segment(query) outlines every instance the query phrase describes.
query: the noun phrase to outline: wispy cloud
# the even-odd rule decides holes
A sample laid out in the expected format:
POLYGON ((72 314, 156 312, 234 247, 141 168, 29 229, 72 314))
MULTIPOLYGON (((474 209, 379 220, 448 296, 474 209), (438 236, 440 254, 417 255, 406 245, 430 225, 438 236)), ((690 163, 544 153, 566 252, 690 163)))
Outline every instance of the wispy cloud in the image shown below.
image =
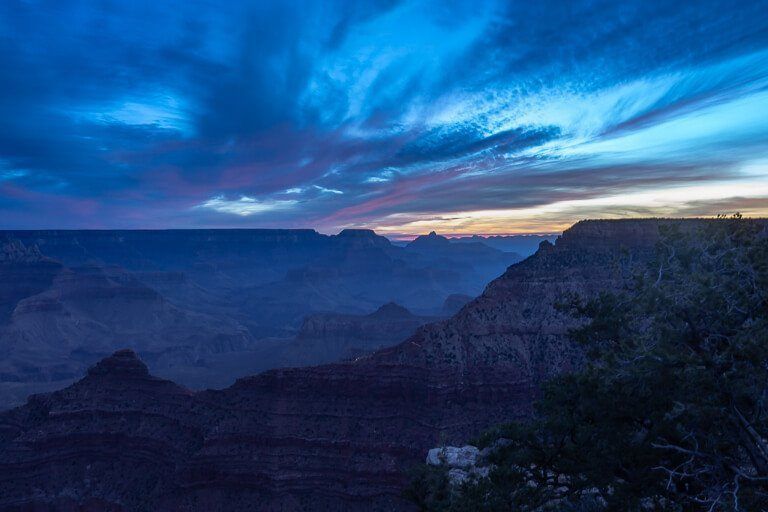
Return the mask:
POLYGON ((697 215, 743 204, 745 212, 768 214, 763 161, 768 147, 768 6, 764 1, 718 0, 675 4, 660 0, 540 2, 404 0, 390 1, 227 2, 216 6, 204 0, 191 0, 173 7, 149 0, 88 6, 12 0, 0 4, 0 66, 9 72, 0 75, 0 227, 92 226, 88 212, 97 212, 102 226, 143 227, 257 225, 314 227, 331 232, 346 226, 367 226, 404 234, 434 229, 458 232, 551 231, 585 216, 664 214, 697 215))
POLYGON ((210 199, 199 205, 198 208, 205 208, 213 210, 217 212, 231 214, 245 217, 272 212, 289 209, 296 205, 298 201, 290 200, 259 200, 252 197, 242 196, 238 199, 229 200, 221 196, 217 196, 210 199))
POLYGON ((323 187, 318 185, 314 185, 314 188, 319 191, 323 193, 335 194, 340 195, 344 193, 343 191, 336 189, 323 187))

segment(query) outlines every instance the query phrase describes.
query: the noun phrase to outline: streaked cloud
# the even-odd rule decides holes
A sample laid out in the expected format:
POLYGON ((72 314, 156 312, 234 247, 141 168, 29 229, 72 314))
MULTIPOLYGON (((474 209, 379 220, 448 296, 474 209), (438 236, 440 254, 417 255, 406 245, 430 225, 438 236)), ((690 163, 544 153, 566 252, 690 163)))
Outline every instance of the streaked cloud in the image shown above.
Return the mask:
POLYGON ((218 196, 210 199, 199 205, 197 207, 210 209, 219 212, 247 217, 248 216, 289 209, 296 205, 298 201, 290 200, 259 200, 253 197, 243 196, 237 199, 228 200, 222 196, 218 196))
POLYGON ((710 216, 740 212, 757 216, 768 216, 768 174, 760 180, 745 180, 741 182, 712 183, 704 185, 690 185, 658 189, 652 191, 600 196, 591 198, 560 201, 541 206, 503 210, 485 210, 454 212, 449 215, 440 215, 399 213, 386 216, 380 223, 368 226, 381 233, 395 235, 433 230, 439 228, 444 232, 452 234, 480 233, 485 234, 503 234, 511 231, 536 233, 561 231, 577 220, 588 218, 623 218, 647 216, 662 217, 671 217, 683 215, 700 216, 710 216))
POLYGON ((708 1, 672 4, 664 1, 545 1, 537 2, 408 0, 261 2, 192 0, 174 6, 146 0, 98 4, 11 0, 0 5, 0 153, 0 227, 194 227, 198 226, 313 227, 329 232, 350 226, 372 227, 389 233, 412 234, 434 229, 456 233, 551 232, 586 216, 707 215, 737 210, 768 216, 766 157, 768 145, 768 7, 767 1, 708 1))
POLYGON ((314 188, 320 192, 325 193, 333 194, 337 194, 340 195, 344 193, 343 191, 336 189, 328 188, 317 185, 314 185, 314 188))

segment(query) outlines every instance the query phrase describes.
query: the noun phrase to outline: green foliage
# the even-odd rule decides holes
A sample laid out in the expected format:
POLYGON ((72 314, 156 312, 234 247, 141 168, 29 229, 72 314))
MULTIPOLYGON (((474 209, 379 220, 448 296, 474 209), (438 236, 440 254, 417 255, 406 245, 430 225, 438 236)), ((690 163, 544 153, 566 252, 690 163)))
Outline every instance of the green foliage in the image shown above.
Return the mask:
POLYGON ((502 436, 512 442, 494 453, 496 468, 487 479, 448 494, 449 500, 423 510, 609 510, 620 511, 673 510, 768 510, 768 418, 765 411, 768 394, 768 238, 759 223, 735 217, 710 223, 699 231, 685 233, 672 227, 663 232, 655 261, 637 277, 631 294, 602 296, 569 304, 573 313, 586 319, 585 325, 571 334, 584 347, 590 362, 579 372, 557 377, 545 385, 534 421, 497 427, 480 439, 485 445, 502 436))

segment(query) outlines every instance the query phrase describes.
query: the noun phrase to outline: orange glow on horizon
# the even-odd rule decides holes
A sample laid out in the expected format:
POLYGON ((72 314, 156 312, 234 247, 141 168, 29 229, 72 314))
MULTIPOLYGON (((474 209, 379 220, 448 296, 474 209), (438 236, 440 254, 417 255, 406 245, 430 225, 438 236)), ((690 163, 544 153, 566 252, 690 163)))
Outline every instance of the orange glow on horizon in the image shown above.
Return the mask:
POLYGON ((657 217, 680 218, 704 218, 739 212, 746 217, 768 217, 768 180, 760 179, 750 179, 735 183, 715 183, 671 188, 570 201, 565 201, 528 208, 434 213, 399 213, 359 226, 372 229, 378 233, 397 239, 407 239, 434 231, 445 236, 464 236, 478 234, 486 236, 500 235, 557 234, 583 219, 616 219, 657 217))

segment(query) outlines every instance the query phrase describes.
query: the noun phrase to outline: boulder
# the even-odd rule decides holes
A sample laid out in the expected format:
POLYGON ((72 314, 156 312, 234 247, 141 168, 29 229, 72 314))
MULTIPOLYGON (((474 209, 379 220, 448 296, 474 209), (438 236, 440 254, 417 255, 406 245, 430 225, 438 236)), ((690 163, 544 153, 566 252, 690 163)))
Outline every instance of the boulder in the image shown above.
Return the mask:
POLYGON ((438 448, 434 448, 429 450, 426 461, 428 465, 438 466, 444 464, 452 468, 472 468, 476 463, 478 458, 479 452, 478 448, 470 445, 460 447, 455 447, 449 446, 438 448))

